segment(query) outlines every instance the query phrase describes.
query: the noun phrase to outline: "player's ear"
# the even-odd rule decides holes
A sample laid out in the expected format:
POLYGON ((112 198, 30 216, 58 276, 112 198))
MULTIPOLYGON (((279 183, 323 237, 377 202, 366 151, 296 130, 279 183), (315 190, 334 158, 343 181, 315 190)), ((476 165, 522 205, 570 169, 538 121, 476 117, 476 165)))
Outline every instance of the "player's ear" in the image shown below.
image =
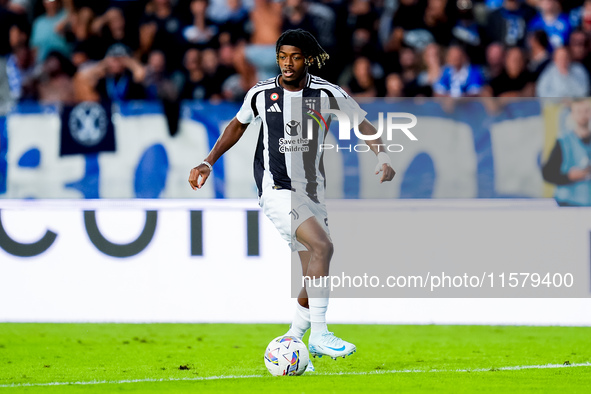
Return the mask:
POLYGON ((308 56, 305 60, 305 64, 306 66, 310 66, 314 64, 314 58, 312 56, 308 56))

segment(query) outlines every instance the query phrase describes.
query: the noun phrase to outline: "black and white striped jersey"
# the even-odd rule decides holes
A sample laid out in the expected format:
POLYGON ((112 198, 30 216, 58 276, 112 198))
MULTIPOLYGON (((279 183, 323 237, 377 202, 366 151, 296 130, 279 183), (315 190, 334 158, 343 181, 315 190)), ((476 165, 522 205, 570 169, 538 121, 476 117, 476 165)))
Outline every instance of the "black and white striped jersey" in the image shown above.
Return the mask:
POLYGON ((259 137, 254 159, 254 176, 260 196, 267 187, 305 192, 315 202, 324 195, 324 171, 320 146, 324 141, 330 122, 330 115, 324 119, 319 115, 326 106, 351 114, 356 111, 359 115, 358 122, 362 122, 366 114, 352 98, 339 87, 321 78, 308 74, 305 88, 297 92, 293 92, 283 89, 279 83, 279 76, 260 82, 248 91, 243 104, 236 117, 239 122, 248 124, 260 119, 259 137), (324 122, 319 122, 320 117, 324 122))

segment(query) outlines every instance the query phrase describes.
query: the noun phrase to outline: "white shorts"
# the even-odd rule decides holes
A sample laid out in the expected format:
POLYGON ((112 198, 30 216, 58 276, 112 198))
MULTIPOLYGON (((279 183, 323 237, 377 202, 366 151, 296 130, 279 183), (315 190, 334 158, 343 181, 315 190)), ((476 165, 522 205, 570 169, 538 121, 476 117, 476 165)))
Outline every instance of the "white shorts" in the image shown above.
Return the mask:
POLYGON ((314 203, 308 196, 285 189, 276 190, 271 188, 266 188, 259 199, 259 203, 264 213, 272 222, 280 233, 283 239, 287 241, 292 251, 305 251, 308 249, 296 239, 296 230, 303 222, 311 217, 315 217, 330 238, 326 206, 324 203, 314 203))

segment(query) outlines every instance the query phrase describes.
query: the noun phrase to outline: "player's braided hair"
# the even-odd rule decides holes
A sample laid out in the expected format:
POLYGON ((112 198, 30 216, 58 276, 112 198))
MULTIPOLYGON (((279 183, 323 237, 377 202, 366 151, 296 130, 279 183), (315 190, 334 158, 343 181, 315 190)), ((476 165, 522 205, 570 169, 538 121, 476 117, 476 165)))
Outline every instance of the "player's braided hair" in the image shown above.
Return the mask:
POLYGON ((320 68, 324 65, 329 56, 326 52, 320 45, 312 34, 305 30, 301 29, 297 29, 293 30, 287 30, 280 36, 276 44, 276 49, 277 63, 279 59, 278 58, 279 50, 282 45, 287 45, 294 46, 302 50, 305 60, 305 64, 309 66, 315 63, 320 68))

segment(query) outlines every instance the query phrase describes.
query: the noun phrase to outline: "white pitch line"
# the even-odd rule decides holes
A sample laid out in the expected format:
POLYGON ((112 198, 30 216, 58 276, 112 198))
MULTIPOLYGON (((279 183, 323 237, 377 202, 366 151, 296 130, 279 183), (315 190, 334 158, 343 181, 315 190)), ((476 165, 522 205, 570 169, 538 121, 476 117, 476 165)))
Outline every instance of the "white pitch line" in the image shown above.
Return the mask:
MULTIPOLYGON (((563 368, 586 367, 591 367, 591 361, 584 363, 576 363, 567 365, 559 364, 512 366, 493 368, 461 369, 443 369, 421 370, 412 369, 396 370, 380 370, 365 372, 338 372, 316 373, 310 373, 311 376, 318 376, 377 375, 393 374, 416 373, 447 373, 470 372, 509 371, 527 370, 530 369, 552 369, 563 368)), ((0 388, 21 387, 55 386, 74 385, 122 384, 129 383, 160 382, 191 381, 226 380, 227 379, 239 379, 262 378, 269 377, 269 375, 221 375, 217 376, 181 378, 142 379, 111 381, 62 382, 36 383, 19 383, 0 385, 0 388)))

